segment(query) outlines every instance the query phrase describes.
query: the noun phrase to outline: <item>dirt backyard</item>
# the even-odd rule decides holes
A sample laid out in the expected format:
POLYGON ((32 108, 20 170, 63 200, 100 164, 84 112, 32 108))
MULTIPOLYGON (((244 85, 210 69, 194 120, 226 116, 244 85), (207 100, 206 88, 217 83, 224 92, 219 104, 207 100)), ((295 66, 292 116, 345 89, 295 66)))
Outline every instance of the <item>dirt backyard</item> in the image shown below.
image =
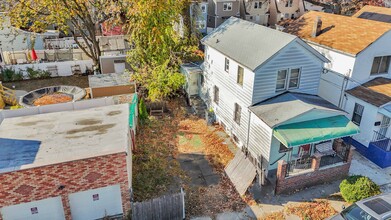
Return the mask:
POLYGON ((233 157, 237 149, 231 140, 220 127, 207 126, 204 120, 190 114, 184 100, 177 99, 167 102, 169 111, 161 118, 150 117, 150 121, 140 125, 137 136, 137 148, 133 155, 133 185, 135 201, 143 201, 165 195, 179 192, 182 186, 186 194, 185 201, 187 219, 256 219, 256 215, 260 219, 308 219, 319 220, 332 215, 336 213, 335 206, 340 206, 341 202, 331 199, 315 200, 313 199, 325 197, 317 193, 323 186, 316 187, 295 195, 282 197, 263 198, 262 201, 255 202, 251 195, 240 196, 230 181, 224 173, 224 168, 233 157), (307 191, 310 195, 304 195, 307 191))
POLYGON ((85 88, 89 87, 88 80, 88 76, 66 76, 62 77, 56 77, 44 79, 40 79, 26 80, 10 82, 3 83, 4 86, 18 90, 23 90, 28 92, 37 89, 44 87, 60 85, 79 86, 77 87, 85 88))
POLYGON ((134 197, 137 202, 157 197, 166 194, 178 192, 182 186, 186 193, 186 213, 188 218, 198 216, 214 216, 219 213, 226 212, 242 211, 246 207, 248 200, 239 195, 229 180, 224 174, 223 170, 226 164, 233 158, 234 154, 230 151, 222 138, 218 134, 220 128, 208 128, 203 120, 188 114, 183 100, 177 100, 168 102, 169 113, 162 118, 151 118, 150 121, 141 126, 137 139, 137 148, 133 158, 133 179, 134 197))

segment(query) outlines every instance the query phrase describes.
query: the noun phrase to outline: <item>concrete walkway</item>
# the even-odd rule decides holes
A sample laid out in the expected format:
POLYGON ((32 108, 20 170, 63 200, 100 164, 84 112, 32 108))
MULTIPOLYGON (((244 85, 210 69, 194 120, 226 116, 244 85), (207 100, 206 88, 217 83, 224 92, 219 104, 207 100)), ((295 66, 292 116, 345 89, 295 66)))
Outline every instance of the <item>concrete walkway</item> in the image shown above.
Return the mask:
POLYGON ((383 192, 391 192, 391 168, 389 168, 383 169, 378 166, 357 152, 354 152, 349 174, 352 175, 361 175, 369 177, 370 179, 380 186, 383 192))
POLYGON ((191 179, 191 184, 194 186, 207 186, 214 185, 218 184, 220 179, 218 174, 214 172, 213 168, 211 166, 208 161, 202 153, 192 153, 190 154, 180 154, 178 158, 181 168, 186 172, 187 172, 191 179))

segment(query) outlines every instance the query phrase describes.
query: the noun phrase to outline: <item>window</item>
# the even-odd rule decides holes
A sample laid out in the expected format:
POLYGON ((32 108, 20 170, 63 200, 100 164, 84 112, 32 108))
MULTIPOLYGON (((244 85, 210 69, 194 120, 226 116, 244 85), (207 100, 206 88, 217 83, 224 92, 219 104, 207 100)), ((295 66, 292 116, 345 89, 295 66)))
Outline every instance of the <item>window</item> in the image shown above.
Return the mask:
POLYGON ((201 72, 200 77, 200 85, 203 86, 204 86, 204 76, 201 72))
POLYGON ((391 56, 383 56, 381 57, 375 57, 373 63, 371 71, 371 75, 374 74, 381 74, 388 73, 389 68, 390 64, 391 56))
POLYGON ((92 195, 93 201, 98 201, 99 199, 99 194, 94 194, 92 195))
POLYGON ((238 66, 237 81, 238 84, 242 86, 243 86, 244 71, 243 67, 239 66, 238 66))
POLYGON ((298 88, 299 86, 300 70, 299 68, 294 68, 296 69, 291 69, 290 73, 289 82, 289 89, 291 89, 298 88))
POLYGON ((356 125, 360 125, 364 109, 364 106, 360 105, 361 104, 356 103, 354 109, 352 118, 352 122, 356 124, 356 125))
POLYGON ((201 8, 202 13, 206 13, 206 6, 204 5, 202 5, 201 8))
POLYGON ((277 78, 276 91, 281 91, 289 89, 295 89, 299 88, 300 74, 300 68, 294 68, 290 69, 278 70, 277 78))
POLYGON ((229 59, 227 58, 225 58, 225 71, 228 72, 229 72, 229 59))
POLYGON ((219 104, 219 88, 216 86, 214 86, 214 99, 213 99, 216 104, 219 104))
POLYGON ((287 0, 287 3, 286 1, 285 7, 292 7, 293 5, 293 0, 287 0))
POLYGON ((232 3, 223 3, 223 11, 232 11, 232 3))
POLYGON ((38 208, 36 207, 34 207, 29 210, 31 210, 31 214, 38 214, 38 208))
POLYGON ((235 104, 234 117, 234 121, 238 124, 240 124, 241 112, 241 106, 239 106, 236 102, 235 104))
POLYGON ((254 2, 254 9, 261 8, 262 7, 262 3, 260 2, 256 2, 258 1, 254 2))

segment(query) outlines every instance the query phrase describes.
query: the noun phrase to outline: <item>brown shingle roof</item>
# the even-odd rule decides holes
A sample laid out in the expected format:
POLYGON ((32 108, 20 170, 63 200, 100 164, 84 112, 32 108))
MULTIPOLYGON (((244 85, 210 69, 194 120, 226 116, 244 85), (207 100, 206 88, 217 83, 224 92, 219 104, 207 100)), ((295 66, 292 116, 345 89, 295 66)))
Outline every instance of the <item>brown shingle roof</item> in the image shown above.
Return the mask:
POLYGON ((359 17, 361 15, 365 12, 377 13, 380 14, 391 15, 391 8, 381 7, 376 6, 366 5, 356 13, 352 16, 355 17, 359 17))
POLYGON ((346 91, 347 93, 356 97, 364 101, 374 105, 378 107, 383 105, 389 102, 391 102, 391 79, 386 78, 382 77, 378 77, 362 85, 346 91))
POLYGON ((359 53, 375 41, 382 35, 391 30, 391 24, 387 23, 358 18, 313 11, 310 11, 302 16, 298 19, 286 25, 285 32, 296 35, 307 41, 322 45, 337 50, 354 55, 359 53), (322 23, 322 32, 316 37, 311 37, 313 26, 315 21, 318 16, 321 17, 322 23))

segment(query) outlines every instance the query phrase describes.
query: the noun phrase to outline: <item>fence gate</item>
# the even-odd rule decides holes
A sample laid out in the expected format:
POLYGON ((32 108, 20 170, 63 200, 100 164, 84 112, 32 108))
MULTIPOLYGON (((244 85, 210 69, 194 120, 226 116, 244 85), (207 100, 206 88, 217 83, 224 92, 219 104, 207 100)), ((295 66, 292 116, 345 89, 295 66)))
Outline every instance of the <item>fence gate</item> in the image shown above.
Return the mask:
POLYGON ((132 220, 183 220, 185 217, 185 201, 184 196, 185 194, 182 189, 180 193, 164 196, 150 200, 142 202, 138 202, 132 203, 131 207, 132 211, 132 220))

